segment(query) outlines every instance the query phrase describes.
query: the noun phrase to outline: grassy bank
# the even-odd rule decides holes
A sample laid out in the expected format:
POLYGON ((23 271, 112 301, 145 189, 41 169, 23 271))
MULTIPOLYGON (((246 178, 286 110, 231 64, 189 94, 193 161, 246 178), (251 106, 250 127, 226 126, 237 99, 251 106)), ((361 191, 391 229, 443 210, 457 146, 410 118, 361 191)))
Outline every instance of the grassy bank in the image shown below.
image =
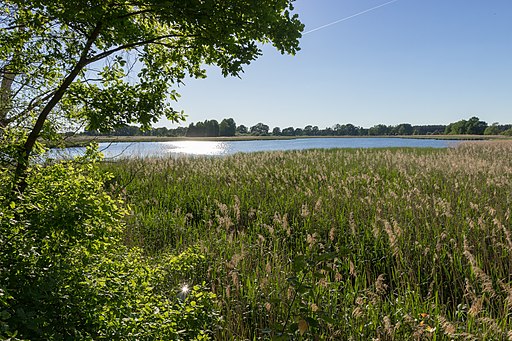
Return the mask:
POLYGON ((105 165, 115 176, 113 184, 125 197, 131 208, 124 237, 127 244, 142 247, 148 257, 158 257, 164 249, 177 253, 192 246, 198 248, 206 257, 205 265, 194 270, 194 281, 203 281, 215 293, 222 320, 220 325, 211 327, 217 339, 262 339, 280 335, 308 339, 356 340, 383 339, 507 339, 512 337, 510 315, 512 304, 512 229, 510 208, 512 203, 512 146, 511 142, 486 142, 475 144, 468 143, 453 149, 316 150, 312 151, 239 154, 222 158, 187 158, 134 160, 105 165))
POLYGON ((65 138, 63 143, 67 146, 84 146, 89 144, 92 142, 100 143, 121 142, 158 142, 181 141, 242 141, 265 140, 283 140, 294 139, 297 137, 277 136, 261 136, 241 135, 243 136, 223 137, 170 137, 148 136, 76 136, 65 138))

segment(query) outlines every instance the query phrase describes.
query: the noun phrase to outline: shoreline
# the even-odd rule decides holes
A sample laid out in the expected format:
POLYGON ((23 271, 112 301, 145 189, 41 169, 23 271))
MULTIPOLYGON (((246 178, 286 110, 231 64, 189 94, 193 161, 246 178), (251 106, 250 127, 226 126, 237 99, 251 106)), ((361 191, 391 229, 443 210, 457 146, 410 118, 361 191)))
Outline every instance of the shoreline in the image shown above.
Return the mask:
POLYGON ((187 141, 247 141, 270 140, 284 140, 324 138, 341 138, 345 139, 356 138, 388 138, 411 139, 453 140, 460 141, 504 140, 511 140, 512 138, 508 136, 496 135, 396 135, 390 136, 386 135, 378 136, 261 136, 241 135, 243 136, 223 137, 169 137, 147 136, 83 136, 65 137, 63 141, 65 147, 75 147, 84 146, 93 143, 103 143, 128 142, 132 143, 137 142, 164 142, 187 141))

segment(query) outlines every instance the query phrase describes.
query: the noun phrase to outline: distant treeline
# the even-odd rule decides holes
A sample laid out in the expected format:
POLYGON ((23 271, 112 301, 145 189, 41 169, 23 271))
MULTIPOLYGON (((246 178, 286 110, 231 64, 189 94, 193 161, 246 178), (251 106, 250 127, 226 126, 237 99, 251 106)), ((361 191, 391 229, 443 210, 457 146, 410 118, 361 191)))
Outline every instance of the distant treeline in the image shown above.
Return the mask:
MULTIPOLYGON (((243 125, 237 126, 233 118, 224 119, 220 122, 213 120, 206 120, 202 122, 192 123, 187 127, 168 128, 164 127, 143 131, 139 127, 126 125, 117 128, 108 135, 117 136, 155 136, 178 137, 226 137, 240 135, 271 136, 386 136, 409 135, 463 135, 467 134, 476 135, 505 135, 512 136, 512 125, 495 123, 490 125, 476 117, 472 117, 468 120, 462 120, 445 125, 413 125, 406 123, 391 125, 378 124, 370 128, 359 127, 351 124, 338 124, 321 130, 318 126, 308 125, 302 128, 287 127, 282 129, 278 126, 270 130, 269 126, 262 122, 250 127, 243 125)), ((85 131, 84 135, 105 135, 95 131, 85 131)))

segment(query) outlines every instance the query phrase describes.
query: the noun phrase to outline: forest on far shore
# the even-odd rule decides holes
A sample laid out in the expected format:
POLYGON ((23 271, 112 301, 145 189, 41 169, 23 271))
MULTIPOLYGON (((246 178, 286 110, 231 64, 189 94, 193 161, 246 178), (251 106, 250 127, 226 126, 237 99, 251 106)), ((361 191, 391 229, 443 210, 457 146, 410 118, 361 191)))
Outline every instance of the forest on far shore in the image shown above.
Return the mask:
POLYGON ((475 116, 467 120, 462 120, 445 125, 412 125, 408 123, 403 123, 396 125, 377 124, 369 128, 360 127, 352 124, 337 124, 321 129, 317 126, 308 125, 302 128, 288 127, 284 128, 276 127, 272 129, 267 125, 260 122, 253 126, 237 125, 233 118, 223 119, 220 123, 216 120, 206 120, 202 122, 190 123, 188 127, 182 127, 170 128, 162 127, 145 130, 133 125, 126 125, 120 126, 111 131, 100 131, 96 130, 83 132, 84 135, 93 136, 103 135, 122 136, 151 136, 174 137, 211 137, 244 135, 263 136, 389 136, 412 135, 499 135, 512 136, 512 124, 487 123, 475 116))

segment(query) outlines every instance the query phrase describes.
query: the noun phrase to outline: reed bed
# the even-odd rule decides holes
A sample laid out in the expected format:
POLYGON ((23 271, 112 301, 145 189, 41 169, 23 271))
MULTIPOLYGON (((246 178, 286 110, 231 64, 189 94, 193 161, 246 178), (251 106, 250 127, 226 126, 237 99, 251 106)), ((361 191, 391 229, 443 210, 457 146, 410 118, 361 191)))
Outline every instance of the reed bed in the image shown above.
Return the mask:
POLYGON ((194 246, 205 255, 207 265, 195 271, 193 278, 204 282, 216 295, 222 323, 211 327, 213 338, 244 340, 270 339, 381 340, 482 340, 512 340, 512 226, 511 221, 512 185, 512 142, 477 142, 443 150, 422 149, 321 150, 243 154, 221 157, 128 160, 104 166, 113 173, 112 188, 126 198, 131 211, 126 220, 125 243, 143 249, 147 257, 157 258, 166 253, 177 253, 194 246))

